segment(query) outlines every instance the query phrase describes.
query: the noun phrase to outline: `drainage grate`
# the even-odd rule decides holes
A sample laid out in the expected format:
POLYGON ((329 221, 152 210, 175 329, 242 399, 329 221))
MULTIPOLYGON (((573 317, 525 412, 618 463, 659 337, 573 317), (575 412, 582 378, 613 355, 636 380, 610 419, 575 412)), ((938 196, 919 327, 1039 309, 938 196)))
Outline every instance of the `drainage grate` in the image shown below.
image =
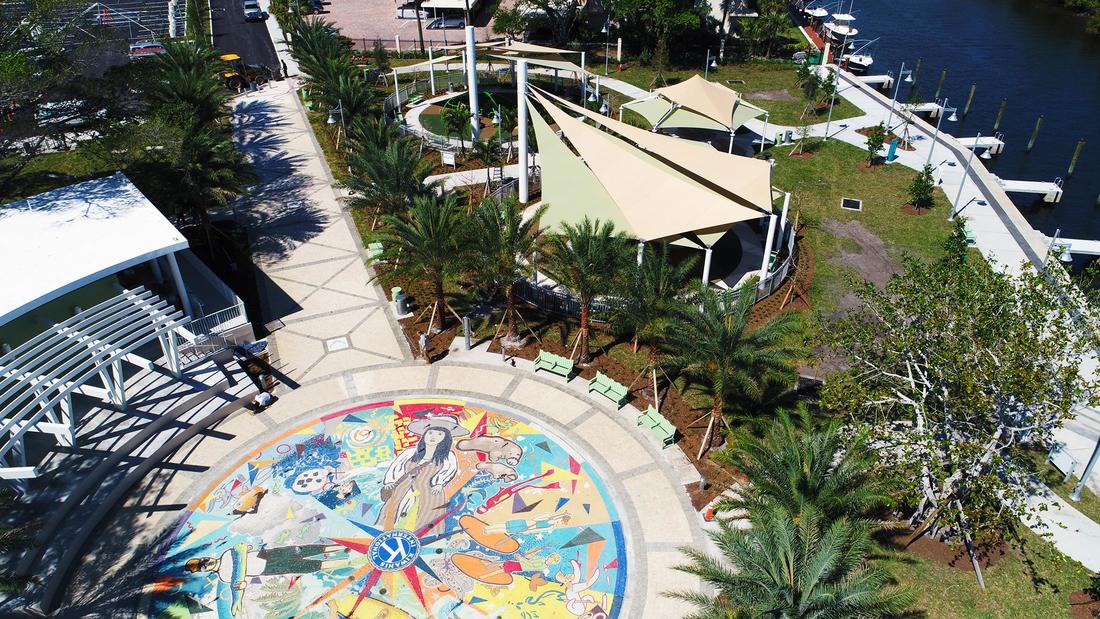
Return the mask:
POLYGON ((858 199, 848 198, 842 197, 840 205, 842 209, 854 211, 862 211, 862 201, 858 199))

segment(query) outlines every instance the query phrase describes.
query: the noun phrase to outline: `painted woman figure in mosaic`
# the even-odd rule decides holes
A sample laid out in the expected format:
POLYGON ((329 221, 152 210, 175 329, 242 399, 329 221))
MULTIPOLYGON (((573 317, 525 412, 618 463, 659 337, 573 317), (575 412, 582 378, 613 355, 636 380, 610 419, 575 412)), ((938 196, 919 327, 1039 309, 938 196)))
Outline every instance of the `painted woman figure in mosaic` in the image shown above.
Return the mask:
POLYGON ((381 492, 383 504, 378 523, 382 529, 400 528, 421 534, 423 528, 428 527, 424 533, 431 533, 442 524, 437 520, 447 511, 446 487, 458 473, 457 459, 451 448, 454 438, 468 435, 469 431, 459 425, 455 418, 449 415, 434 415, 413 421, 406 428, 406 432, 421 437, 415 446, 405 449, 389 466, 384 477, 381 492))

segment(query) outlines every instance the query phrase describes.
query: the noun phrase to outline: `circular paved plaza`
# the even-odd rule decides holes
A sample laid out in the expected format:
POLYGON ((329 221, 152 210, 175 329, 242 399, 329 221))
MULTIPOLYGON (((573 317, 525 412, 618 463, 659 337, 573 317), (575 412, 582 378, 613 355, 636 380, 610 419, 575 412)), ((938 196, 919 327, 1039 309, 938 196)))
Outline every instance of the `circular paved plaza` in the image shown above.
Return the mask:
POLYGON ((213 612, 222 617, 284 616, 365 617, 620 617, 629 568, 622 520, 601 475, 586 455, 560 437, 528 420, 454 398, 418 398, 371 403, 326 415, 272 436, 238 460, 229 471, 211 482, 180 517, 156 572, 152 614, 213 612))

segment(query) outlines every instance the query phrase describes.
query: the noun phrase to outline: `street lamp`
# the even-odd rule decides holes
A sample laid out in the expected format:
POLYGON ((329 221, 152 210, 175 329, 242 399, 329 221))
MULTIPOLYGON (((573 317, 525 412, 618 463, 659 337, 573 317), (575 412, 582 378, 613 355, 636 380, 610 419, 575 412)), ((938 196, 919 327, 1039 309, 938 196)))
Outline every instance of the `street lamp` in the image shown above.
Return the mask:
POLYGON ((610 12, 607 16, 601 32, 605 34, 605 68, 604 75, 608 76, 609 41, 610 29, 610 12))
POLYGON ((954 122, 958 120, 955 114, 958 108, 948 107, 948 99, 944 97, 942 108, 937 120, 933 142, 930 148, 926 162, 926 165, 930 165, 934 149, 938 141, 938 135, 943 118, 949 111, 950 113, 949 122, 954 122))
POLYGON ((326 124, 333 125, 337 123, 337 115, 338 115, 341 131, 346 139, 346 130, 345 125, 344 112, 342 104, 342 100, 338 100, 338 105, 335 109, 330 109, 326 124))
POLYGON ((1070 249, 1070 245, 1067 243, 1058 244, 1058 240, 1060 235, 1060 229, 1057 229, 1048 246, 1048 249, 1044 257, 1043 264, 1045 267, 1049 261, 1050 256, 1057 250, 1058 252, 1058 258, 1061 262, 1069 264, 1073 262, 1073 258, 1070 249))
POLYGON ((903 80, 907 83, 912 83, 912 70, 905 70, 905 63, 902 62, 896 81, 894 92, 891 100, 890 111, 885 125, 887 132, 891 131, 892 116, 894 112, 894 107, 901 83, 903 80))
POLYGON ((705 67, 704 79, 708 79, 709 75, 709 70, 712 68, 717 68, 717 58, 712 56, 709 49, 707 51, 707 57, 705 67))
POLYGON ((604 98, 601 104, 599 111, 601 115, 608 115, 610 108, 608 98, 604 98))
MULTIPOLYGON (((948 221, 953 221, 956 214, 956 207, 955 205, 960 203, 963 190, 968 179, 969 172, 974 154, 974 150, 972 149, 968 158, 967 159, 967 163, 954 204, 952 205, 948 219, 948 221)), ((976 140, 980 139, 981 134, 980 131, 977 135, 976 140)))
POLYGON ((1097 444, 1092 453, 1079 482, 1069 497, 1074 501, 1079 501, 1083 490, 1090 475, 1098 459, 1100 459, 1100 439, 1098 439, 1097 444))

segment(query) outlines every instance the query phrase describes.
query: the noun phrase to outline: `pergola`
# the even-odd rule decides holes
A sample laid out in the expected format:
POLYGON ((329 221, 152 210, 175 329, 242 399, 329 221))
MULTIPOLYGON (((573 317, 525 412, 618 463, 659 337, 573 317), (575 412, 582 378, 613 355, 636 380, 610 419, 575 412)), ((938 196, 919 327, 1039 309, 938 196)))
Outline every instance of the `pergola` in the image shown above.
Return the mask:
MULTIPOLYGON (((729 151, 732 152, 733 134, 748 120, 762 116, 767 116, 768 112, 744 100, 740 93, 720 84, 709 81, 696 74, 684 82, 654 90, 649 96, 637 99, 620 106, 620 121, 623 108, 631 109, 646 118, 655 130, 662 128, 688 128, 727 131, 730 135, 729 151)), ((761 143, 766 138, 762 134, 761 143)))

